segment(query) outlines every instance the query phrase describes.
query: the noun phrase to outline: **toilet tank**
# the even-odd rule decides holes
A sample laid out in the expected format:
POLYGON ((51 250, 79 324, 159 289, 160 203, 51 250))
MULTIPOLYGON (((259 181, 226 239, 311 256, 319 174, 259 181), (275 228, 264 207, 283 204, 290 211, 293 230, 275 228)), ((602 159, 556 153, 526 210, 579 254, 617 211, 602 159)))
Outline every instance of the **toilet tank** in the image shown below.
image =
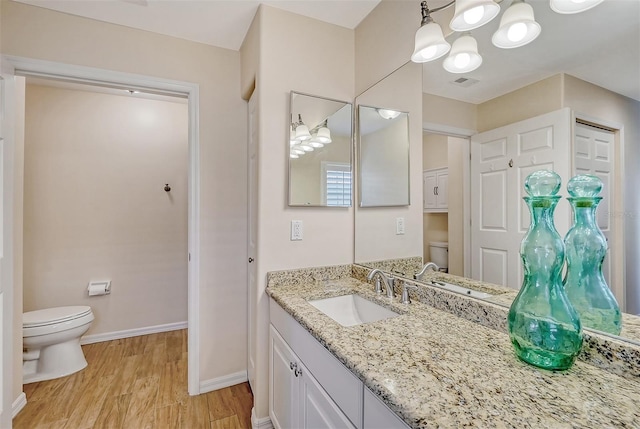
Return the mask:
POLYGON ((448 242, 429 242, 430 261, 435 263, 443 271, 448 271, 448 242))

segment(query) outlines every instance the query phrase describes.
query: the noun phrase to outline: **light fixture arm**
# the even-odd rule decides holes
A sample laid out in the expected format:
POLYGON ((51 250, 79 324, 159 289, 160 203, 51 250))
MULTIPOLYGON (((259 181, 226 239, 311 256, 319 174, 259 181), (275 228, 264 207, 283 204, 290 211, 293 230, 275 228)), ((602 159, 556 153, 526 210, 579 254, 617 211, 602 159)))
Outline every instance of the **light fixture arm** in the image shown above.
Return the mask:
POLYGON ((430 15, 431 14, 447 8, 454 4, 456 0, 453 0, 447 4, 433 9, 429 9, 426 1, 421 1, 421 11, 422 15, 421 26, 423 26, 434 21, 430 15))

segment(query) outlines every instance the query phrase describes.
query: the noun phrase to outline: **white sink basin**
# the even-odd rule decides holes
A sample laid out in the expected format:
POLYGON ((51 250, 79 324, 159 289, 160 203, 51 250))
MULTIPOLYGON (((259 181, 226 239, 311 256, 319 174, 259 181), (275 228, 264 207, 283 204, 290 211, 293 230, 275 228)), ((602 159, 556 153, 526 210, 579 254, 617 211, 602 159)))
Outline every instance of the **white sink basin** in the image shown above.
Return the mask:
POLYGON ((365 323, 381 320, 398 316, 399 314, 395 312, 370 301, 358 295, 344 295, 341 296, 317 300, 308 301, 310 304, 343 326, 353 326, 365 323))
POLYGON ((488 293, 478 291, 460 286, 442 282, 438 281, 433 281, 430 283, 434 286, 438 287, 454 292, 473 297, 483 299, 491 297, 492 295, 488 293))

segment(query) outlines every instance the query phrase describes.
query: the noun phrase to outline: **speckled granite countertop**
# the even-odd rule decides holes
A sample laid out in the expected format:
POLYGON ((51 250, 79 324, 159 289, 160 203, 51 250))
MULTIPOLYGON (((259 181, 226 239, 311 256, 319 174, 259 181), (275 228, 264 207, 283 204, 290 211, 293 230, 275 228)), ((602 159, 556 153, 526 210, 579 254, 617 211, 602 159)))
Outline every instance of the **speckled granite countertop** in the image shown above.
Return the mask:
POLYGON ((336 280, 315 281, 313 276, 270 275, 268 294, 356 375, 402 419, 410 426, 416 428, 438 427, 597 428, 640 428, 640 379, 616 375, 579 361, 568 371, 555 373, 538 369, 517 360, 507 335, 416 301, 407 306, 376 296, 369 285, 347 275, 348 270, 342 267, 329 278, 340 277, 336 280), (356 293, 401 313, 399 317, 351 327, 343 327, 310 305, 307 300, 348 294, 356 293))

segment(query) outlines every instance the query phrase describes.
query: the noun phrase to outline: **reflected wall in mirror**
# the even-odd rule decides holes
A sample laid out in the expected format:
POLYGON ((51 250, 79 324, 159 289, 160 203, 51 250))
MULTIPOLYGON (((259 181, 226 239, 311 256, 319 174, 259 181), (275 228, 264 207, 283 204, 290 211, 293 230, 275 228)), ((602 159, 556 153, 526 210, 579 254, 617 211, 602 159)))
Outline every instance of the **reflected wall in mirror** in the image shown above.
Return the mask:
MULTIPOLYGON (((615 205, 607 215, 610 221, 620 222, 624 233, 617 244, 623 251, 616 257, 612 268, 623 283, 626 313, 640 314, 640 266, 637 262, 640 255, 640 200, 636 184, 640 182, 640 146, 635 143, 640 140, 640 64, 640 2, 627 0, 604 2, 592 10, 575 15, 563 16, 549 10, 548 2, 531 0, 536 19, 544 29, 537 40, 526 47, 510 50, 502 50, 491 46, 491 35, 496 26, 492 24, 473 31, 484 59, 483 65, 474 72, 456 75, 443 71, 442 60, 424 64, 422 124, 425 130, 442 138, 437 140, 468 139, 473 135, 564 108, 570 108, 573 113, 624 127, 624 153, 618 186, 625 191, 621 196, 621 205, 615 205), (616 46, 616 49, 603 49, 597 60, 582 50, 594 51, 594 46, 616 46), (596 36, 597 42, 585 44, 583 39, 578 40, 572 35, 596 36), (462 84, 453 84, 459 78, 464 78, 462 84), (609 22, 617 22, 614 29, 609 22), (541 64, 546 60, 553 64, 541 64)), ((459 259, 470 260, 470 233, 463 210, 453 210, 450 197, 448 215, 448 224, 450 263, 454 251, 459 259), (450 244, 455 241, 452 234, 461 235, 464 227, 464 245, 457 252, 450 244)), ((368 236, 363 238, 358 229, 359 215, 356 211, 356 256, 364 245, 368 253, 383 253, 387 247, 382 228, 377 241, 368 236)), ((465 186, 470 190, 469 150, 453 160, 449 151, 449 172, 453 171, 452 162, 463 165, 461 186, 449 182, 449 191, 462 194, 465 186)), ((640 337, 631 329, 640 319, 627 314, 623 322, 622 339, 639 341, 640 337)), ((433 15, 434 20, 445 28, 454 9, 449 8, 433 15)), ((516 283, 502 304, 508 306, 520 286, 516 283)), ((385 258, 401 257, 408 253, 407 249, 397 249, 396 255, 386 252, 385 258)), ((431 8, 443 5, 445 1, 428 1, 431 8)), ((431 240, 444 241, 442 237, 424 237, 425 243, 431 240)), ((425 143, 425 157, 434 150, 425 143)), ((469 194, 459 200, 470 205, 469 194)), ((501 3, 502 14, 511 1, 501 3)), ((394 22, 398 26, 415 24, 408 22, 394 22)), ((355 260, 367 266, 366 259, 355 260)), ((447 36, 451 43, 456 38, 447 36)), ((572 117, 571 128, 576 128, 572 117)), ((412 162, 415 155, 412 147, 412 162)))
POLYGON ((358 105, 358 113, 359 193, 359 206, 364 207, 406 206, 410 204, 409 187, 409 158, 410 154, 409 135, 409 114, 391 109, 358 105))
POLYGON ((286 143, 289 155, 289 178, 288 201, 289 206, 328 207, 351 207, 352 182, 352 103, 299 93, 291 91, 290 105, 291 121, 289 132, 290 138, 286 143))

